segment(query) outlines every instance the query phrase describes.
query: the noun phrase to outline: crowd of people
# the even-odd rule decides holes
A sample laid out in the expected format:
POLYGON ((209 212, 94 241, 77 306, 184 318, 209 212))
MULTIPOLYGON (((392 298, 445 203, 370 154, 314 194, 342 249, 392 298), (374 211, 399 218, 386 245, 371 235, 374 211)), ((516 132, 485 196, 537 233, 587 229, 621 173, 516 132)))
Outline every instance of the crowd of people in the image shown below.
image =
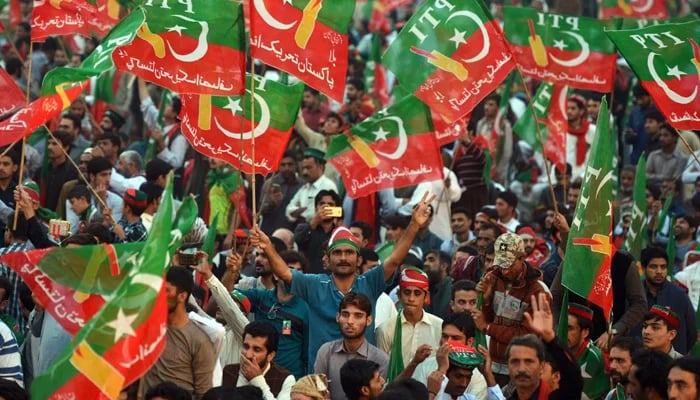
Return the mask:
MULTIPOLYGON (((700 399, 700 359, 694 355, 698 332, 696 316, 700 291, 700 231, 700 139, 695 131, 678 131, 669 125, 622 59, 618 64, 612 115, 598 115, 602 93, 575 91, 567 100, 566 169, 545 168, 543 156, 518 137, 512 128, 527 106, 526 87, 533 93, 539 82, 511 83, 508 116, 499 119, 500 94, 492 93, 474 110, 460 139, 443 147, 444 179, 379 192, 355 199, 346 195, 340 175, 324 158, 331 138, 374 114, 382 106, 364 79, 371 38, 364 20, 350 30, 352 46, 344 103, 335 103, 307 86, 293 134, 275 174, 254 177, 239 172, 236 166, 195 153, 180 129, 180 101, 156 86, 125 73, 114 80, 113 104, 105 111, 97 107, 94 90, 79 98, 50 125, 50 133, 0 150, 0 256, 34 249, 146 242, 170 173, 174 174, 176 199, 195 195, 200 214, 166 273, 168 321, 165 350, 142 378, 121 390, 120 399, 365 400, 628 399, 700 399), (612 279, 613 311, 609 325, 601 308, 561 285, 571 221, 576 208, 598 118, 611 118, 618 141, 618 188, 614 204, 612 279), (646 246, 638 257, 623 249, 634 213, 633 188, 640 178, 635 165, 646 155, 646 246), (216 232, 213 254, 201 249, 209 230, 216 232), (478 142, 494 141, 492 155, 478 142)), ((10 266, 0 263, 0 400, 29 399, 34 378, 44 375, 73 339, 10 266)), ((3 67, 32 100, 38 96, 42 75, 56 67, 75 66, 99 44, 95 39, 85 41, 81 54, 70 55, 63 41, 51 37, 43 43, 30 43, 31 24, 23 21, 1 51, 3 67)), ((401 7, 390 15, 399 22, 409 18, 415 4, 401 7)), ((256 63, 256 73, 278 80, 281 72, 256 63)), ((533 0, 530 5, 547 10, 548 2, 533 0)), ((26 20, 32 5, 21 0, 26 20)), ((499 16, 500 2, 492 2, 494 14, 499 16)), ((382 33, 387 43, 396 32, 382 33)))

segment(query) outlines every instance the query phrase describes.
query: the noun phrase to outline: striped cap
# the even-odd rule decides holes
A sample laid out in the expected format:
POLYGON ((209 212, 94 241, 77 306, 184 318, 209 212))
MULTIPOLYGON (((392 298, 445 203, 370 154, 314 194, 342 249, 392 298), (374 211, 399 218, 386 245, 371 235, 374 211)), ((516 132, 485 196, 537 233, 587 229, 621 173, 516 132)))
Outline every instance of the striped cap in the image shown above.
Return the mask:
POLYGON ((341 226, 335 229, 332 233, 328 243, 327 251, 329 253, 335 248, 341 245, 346 245, 351 246, 359 255, 360 249, 360 244, 358 240, 347 227, 341 226))
POLYGON ((594 313, 592 309, 584 305, 577 303, 570 303, 568 307, 568 313, 571 315, 575 315, 583 318, 592 322, 593 318, 593 313, 594 313))
POLYGON ((652 306, 649 312, 658 316, 664 320, 673 327, 677 329, 680 325, 680 319, 678 315, 668 306, 662 306, 657 304, 652 306))

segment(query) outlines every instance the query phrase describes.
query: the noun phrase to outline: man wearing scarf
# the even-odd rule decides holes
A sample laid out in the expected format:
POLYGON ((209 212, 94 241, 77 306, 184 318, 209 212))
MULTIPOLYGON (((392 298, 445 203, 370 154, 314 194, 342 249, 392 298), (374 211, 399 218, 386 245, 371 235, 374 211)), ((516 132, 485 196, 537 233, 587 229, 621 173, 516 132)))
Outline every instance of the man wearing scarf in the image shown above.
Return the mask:
MULTIPOLYGON (((216 228, 217 234, 226 235, 229 229, 232 211, 239 213, 239 221, 249 228, 251 224, 247 211, 245 189, 241 183, 241 176, 239 172, 232 169, 223 161, 211 158, 209 162, 211 167, 208 175, 209 203, 209 225, 213 222, 216 216, 219 216, 216 228)), ((237 228, 237 226, 232 226, 231 229, 237 228)))
POLYGON ((579 95, 572 95, 568 100, 567 104, 568 136, 567 134, 566 147, 567 163, 573 166, 573 179, 583 178, 587 161, 588 150, 595 133, 595 125, 590 123, 587 118, 586 102, 584 98, 579 95))
POLYGON ((567 344, 570 350, 574 353, 576 361, 581 369, 581 374, 584 380, 583 392, 591 399, 600 399, 608 390, 610 385, 608 377, 605 371, 605 367, 603 357, 600 349, 596 347, 590 339, 590 333, 593 326, 593 310, 586 306, 576 303, 570 303, 568 309, 568 333, 567 344))

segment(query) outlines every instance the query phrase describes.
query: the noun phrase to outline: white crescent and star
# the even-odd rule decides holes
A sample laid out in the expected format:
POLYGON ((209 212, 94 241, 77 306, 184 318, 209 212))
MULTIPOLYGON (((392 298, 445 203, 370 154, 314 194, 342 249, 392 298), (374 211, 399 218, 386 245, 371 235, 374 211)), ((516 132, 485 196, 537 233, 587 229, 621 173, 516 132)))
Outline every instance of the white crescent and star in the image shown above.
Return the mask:
MULTIPOLYGON (((278 20, 270 14, 265 5, 265 0, 253 0, 254 6, 256 10, 265 23, 270 26, 278 30, 288 30, 292 28, 296 25, 297 21, 285 24, 278 20)), ((283 0, 283 4, 291 4, 291 0, 283 0)))
MULTIPOLYGON (((204 57, 208 50, 208 43, 207 38, 209 30, 208 22, 204 21, 198 21, 183 15, 175 14, 172 16, 188 22, 195 22, 199 24, 201 28, 201 31, 198 37, 197 46, 194 50, 186 54, 182 54, 178 53, 172 48, 171 44, 167 41, 168 47, 174 58, 180 61, 189 63, 198 61, 204 57)), ((176 24, 177 25, 167 28, 169 32, 176 31, 181 37, 182 33, 185 28, 176 24)))
MULTIPOLYGON (((579 43, 581 50, 578 56, 573 58, 569 60, 563 60, 556 57, 550 54, 550 58, 555 62, 560 65, 567 67, 572 67, 577 66, 581 64, 589 57, 590 53, 590 49, 589 45, 581 35, 577 33, 568 31, 562 31, 562 33, 567 35, 575 39, 579 43)), ((562 47, 566 47, 563 41, 555 41, 555 46, 559 43, 562 47)))
MULTIPOLYGON (((486 57, 490 49, 490 39, 485 27, 483 23, 479 17, 474 13, 470 11, 461 10, 452 14, 447 18, 446 22, 449 22, 452 18, 460 16, 465 17, 475 22, 479 29, 482 35, 484 43, 482 48, 480 52, 475 56, 471 58, 467 59, 461 59, 466 63, 470 63, 477 62, 481 60, 486 57)), ((455 36, 457 36, 457 30, 455 30, 455 36)), ((449 40, 453 41, 454 37, 449 40)))
POLYGON ((466 32, 464 31, 460 31, 455 28, 454 31, 454 35, 449 39, 448 40, 453 42, 454 43, 456 48, 459 48, 461 44, 465 44, 466 42, 465 38, 466 32))
POLYGON ((387 136, 391 133, 389 132, 384 130, 380 125, 379 129, 373 132, 375 136, 375 141, 379 141, 380 140, 385 141, 387 140, 387 136))
POLYGON ((646 4, 645 2, 644 5, 640 7, 636 6, 636 4, 644 0, 640 0, 638 1, 634 1, 629 4, 630 6, 635 12, 642 13, 650 10, 653 5, 654 0, 646 0, 646 4))
MULTIPOLYGON (((254 98, 256 102, 260 107, 261 117, 253 131, 247 131, 240 133, 230 131, 223 127, 216 117, 214 117, 214 123, 221 132, 228 137, 241 140, 247 140, 254 137, 256 138, 264 134, 270 126, 271 117, 269 107, 266 101, 259 94, 255 93, 254 98)), ((228 97, 229 103, 224 108, 231 110, 233 115, 236 115, 236 111, 242 111, 240 104, 240 98, 236 100, 232 100, 232 97, 228 97)))
MULTIPOLYGON (((694 101, 697 95, 698 88, 695 86, 692 94, 688 96, 684 96, 671 89, 661 78, 654 65, 654 60, 657 54, 653 52, 650 52, 647 57, 647 67, 652 78, 655 82, 664 92, 669 99, 678 104, 688 104, 694 101)), ((670 69, 667 65, 667 75, 680 79, 680 76, 686 73, 679 71, 677 65, 670 69)))
POLYGON ((105 325, 115 330, 115 334, 114 339, 115 342, 119 341, 123 336, 135 336, 136 334, 132 326, 132 325, 137 318, 139 313, 137 313, 130 315, 126 315, 123 309, 119 308, 116 318, 105 325))
MULTIPOLYGON (((386 120, 394 121, 397 125, 398 130, 399 142, 394 152, 390 153, 386 153, 378 151, 377 150, 377 154, 390 159, 396 160, 403 156, 407 148, 408 141, 407 136, 402 119, 396 116, 389 116, 378 120, 377 123, 386 120)), ((382 130, 381 126, 379 130, 382 130)))

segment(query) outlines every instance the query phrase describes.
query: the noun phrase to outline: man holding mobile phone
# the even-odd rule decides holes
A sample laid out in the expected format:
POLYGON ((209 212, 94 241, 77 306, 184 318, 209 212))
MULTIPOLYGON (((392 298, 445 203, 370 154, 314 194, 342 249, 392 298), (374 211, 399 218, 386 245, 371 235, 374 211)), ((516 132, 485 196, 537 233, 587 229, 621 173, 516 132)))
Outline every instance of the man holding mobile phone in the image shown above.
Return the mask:
POLYGON ((342 208, 338 207, 340 203, 340 199, 337 193, 331 190, 322 190, 315 196, 315 212, 313 217, 309 223, 301 223, 295 230, 294 238, 300 251, 307 255, 308 259, 308 273, 327 273, 323 263, 324 250, 333 230, 342 224, 342 208))

